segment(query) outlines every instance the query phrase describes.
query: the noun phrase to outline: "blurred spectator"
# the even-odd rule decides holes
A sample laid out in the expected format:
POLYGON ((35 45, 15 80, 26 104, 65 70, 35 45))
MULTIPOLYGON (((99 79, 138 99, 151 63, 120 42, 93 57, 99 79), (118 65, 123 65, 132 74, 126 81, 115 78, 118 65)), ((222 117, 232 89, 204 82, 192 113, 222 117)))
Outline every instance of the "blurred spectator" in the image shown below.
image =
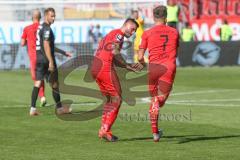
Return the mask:
POLYGON ((101 28, 99 24, 97 24, 95 28, 93 33, 94 35, 94 40, 95 42, 99 42, 102 38, 103 37, 101 32, 100 29, 101 28))
POLYGON ((93 32, 93 48, 95 52, 96 48, 97 50, 98 44, 101 40, 103 37, 102 33, 100 31, 100 26, 101 25, 97 24, 93 32))
POLYGON ((140 14, 138 9, 133 9, 132 12, 132 18, 134 18, 138 24, 139 26, 136 31, 134 41, 134 55, 133 59, 136 64, 138 61, 138 55, 139 47, 141 39, 141 37, 144 31, 144 19, 143 15, 140 14))
POLYGON ((231 27, 228 25, 228 21, 226 19, 225 21, 224 19, 223 24, 220 29, 220 35, 221 41, 230 41, 232 37, 233 32, 232 31, 231 27))
POLYGON ((103 36, 101 32, 100 31, 100 26, 98 23, 94 28, 94 25, 90 25, 87 36, 87 42, 91 43, 92 44, 92 48, 94 51, 95 53, 96 48, 97 50, 98 44, 101 40, 103 36))
POLYGON ((94 27, 95 26, 91 25, 90 24, 87 36, 87 42, 92 43, 94 42, 94 32, 93 34, 94 27))
POLYGON ((172 0, 168 0, 167 3, 167 25, 176 29, 177 29, 178 21, 178 17, 180 12, 178 11, 180 11, 179 7, 176 2, 172 0))
POLYGON ((190 24, 187 22, 185 28, 182 29, 182 32, 181 37, 182 41, 187 42, 194 41, 195 39, 195 33, 192 28, 190 24))

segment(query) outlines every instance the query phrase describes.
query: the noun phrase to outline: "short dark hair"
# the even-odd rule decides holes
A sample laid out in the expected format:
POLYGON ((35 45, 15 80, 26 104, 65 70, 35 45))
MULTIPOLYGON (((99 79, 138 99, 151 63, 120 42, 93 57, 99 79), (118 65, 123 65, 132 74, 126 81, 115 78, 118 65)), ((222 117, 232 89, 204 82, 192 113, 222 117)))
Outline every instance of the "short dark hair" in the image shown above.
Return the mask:
POLYGON ((52 7, 45 9, 44 11, 44 15, 47 15, 49 13, 47 12, 51 12, 55 13, 55 12, 54 8, 50 8, 52 7))
POLYGON ((224 24, 228 24, 228 23, 227 19, 225 19, 223 20, 224 24))
POLYGON ((136 19, 131 18, 127 18, 124 23, 125 24, 128 22, 130 22, 134 23, 137 27, 138 29, 139 25, 135 20, 136 19))
POLYGON ((167 18, 167 7, 162 5, 160 5, 156 7, 153 9, 153 14, 154 18, 158 19, 163 18, 167 18))
POLYGON ((138 13, 138 10, 134 9, 131 10, 132 15, 134 13, 138 13))

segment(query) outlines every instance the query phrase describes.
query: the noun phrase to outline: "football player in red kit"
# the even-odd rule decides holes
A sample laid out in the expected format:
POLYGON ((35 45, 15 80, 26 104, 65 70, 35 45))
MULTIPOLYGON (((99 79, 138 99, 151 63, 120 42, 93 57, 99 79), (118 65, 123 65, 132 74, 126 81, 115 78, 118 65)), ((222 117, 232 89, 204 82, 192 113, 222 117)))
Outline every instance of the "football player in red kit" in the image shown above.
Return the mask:
MULTIPOLYGON (((23 46, 27 45, 29 58, 30 60, 30 71, 32 79, 34 82, 36 79, 35 75, 36 65, 36 34, 39 24, 41 18, 41 14, 39 10, 35 9, 32 14, 32 18, 33 24, 30 25, 25 27, 23 31, 21 43, 22 47, 23 46)), ((46 104, 46 100, 44 91, 45 87, 44 86, 44 82, 42 82, 42 83, 39 90, 39 95, 41 103, 41 106, 45 106, 46 104)))
POLYGON ((135 71, 138 69, 133 65, 127 64, 123 58, 120 53, 124 41, 124 37, 128 38, 133 35, 138 27, 137 22, 133 19, 130 18, 126 20, 121 28, 113 30, 104 37, 100 42, 93 61, 91 70, 93 77, 98 85, 103 95, 107 98, 107 102, 104 104, 102 116, 101 127, 99 131, 99 137, 111 142, 117 141, 118 138, 116 136, 112 135, 111 128, 114 122, 117 117, 120 106, 122 101, 121 94, 121 88, 117 74, 114 68, 114 64, 117 64, 129 70, 135 71))
POLYGON ((159 110, 164 104, 169 95, 174 81, 176 69, 176 60, 177 52, 179 37, 177 30, 173 28, 166 25, 167 9, 165 6, 158 6, 153 10, 153 14, 155 25, 151 28, 143 33, 140 46, 139 55, 139 62, 144 64, 144 53, 147 48, 149 52, 149 62, 148 75, 149 91, 152 98, 149 111, 152 128, 153 137, 154 141, 158 142, 162 134, 162 130, 158 130, 158 122, 159 110))

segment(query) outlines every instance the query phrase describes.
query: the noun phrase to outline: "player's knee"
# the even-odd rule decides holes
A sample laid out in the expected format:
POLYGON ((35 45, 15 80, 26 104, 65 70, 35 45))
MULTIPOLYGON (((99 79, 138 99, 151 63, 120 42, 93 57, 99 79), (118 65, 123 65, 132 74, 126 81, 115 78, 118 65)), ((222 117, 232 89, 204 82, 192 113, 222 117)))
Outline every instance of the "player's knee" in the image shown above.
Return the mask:
POLYGON ((120 106, 122 102, 122 98, 119 96, 113 96, 115 97, 111 97, 111 102, 117 104, 115 105, 120 106))
POLYGON ((162 107, 165 103, 167 99, 168 95, 160 95, 155 97, 157 98, 159 105, 159 107, 162 107))
POLYGON ((58 82, 54 82, 50 84, 52 89, 58 89, 59 87, 59 86, 58 82))
POLYGON ((41 81, 35 81, 34 84, 34 86, 39 88, 41 85, 41 81))

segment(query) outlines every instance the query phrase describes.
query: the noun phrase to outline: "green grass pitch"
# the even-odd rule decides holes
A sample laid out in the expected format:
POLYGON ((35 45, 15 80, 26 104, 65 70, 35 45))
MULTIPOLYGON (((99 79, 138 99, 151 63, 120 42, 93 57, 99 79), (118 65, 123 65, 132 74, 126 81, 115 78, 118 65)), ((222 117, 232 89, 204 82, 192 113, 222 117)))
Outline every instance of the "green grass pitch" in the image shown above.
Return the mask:
MULTIPOLYGON (((43 115, 36 117, 29 117, 28 113, 32 86, 32 82, 28 71, 0 71, 0 160, 113 160, 168 160, 172 159, 183 160, 218 160, 223 159, 240 160, 239 146, 240 142, 240 80, 240 67, 187 68, 178 68, 173 91, 166 104, 161 110, 160 126, 164 131, 164 135, 159 143, 153 143, 152 138, 150 124, 147 119, 147 115, 149 106, 148 99, 138 99, 136 106, 129 106, 125 103, 123 103, 119 116, 113 127, 113 132, 120 138, 118 142, 114 143, 107 143, 98 139, 97 135, 100 122, 100 118, 93 119, 88 121, 64 121, 56 117, 53 106, 49 106, 44 108, 39 108, 43 115)), ((100 101, 93 98, 69 95, 62 95, 62 99, 69 98, 74 100, 73 110, 89 110, 95 107, 100 101)), ((95 83, 85 83, 81 81, 84 74, 84 70, 78 70, 73 73, 66 79, 66 83, 93 88, 97 87, 95 83)), ((53 104, 50 88, 46 86, 46 93, 48 104, 53 104)))

